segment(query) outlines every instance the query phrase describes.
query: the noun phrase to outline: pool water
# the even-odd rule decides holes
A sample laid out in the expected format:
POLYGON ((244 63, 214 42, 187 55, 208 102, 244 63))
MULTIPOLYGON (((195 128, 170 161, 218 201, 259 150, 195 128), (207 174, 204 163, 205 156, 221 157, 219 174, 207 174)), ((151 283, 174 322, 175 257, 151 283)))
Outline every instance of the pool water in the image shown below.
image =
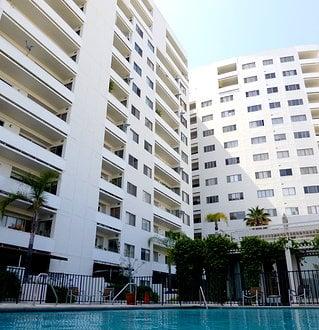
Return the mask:
POLYGON ((287 309, 281 308, 259 309, 242 309, 236 308, 226 309, 171 309, 149 310, 86 311, 76 312, 54 312, 10 313, 0 313, 0 329, 10 330, 13 329, 84 329, 88 330, 95 329, 111 329, 120 330, 124 329, 137 330, 159 329, 163 330, 167 329, 171 330, 178 329, 190 329, 195 330, 199 329, 230 330, 247 329, 256 330, 260 329, 283 330, 314 330, 319 329, 319 309, 287 309))

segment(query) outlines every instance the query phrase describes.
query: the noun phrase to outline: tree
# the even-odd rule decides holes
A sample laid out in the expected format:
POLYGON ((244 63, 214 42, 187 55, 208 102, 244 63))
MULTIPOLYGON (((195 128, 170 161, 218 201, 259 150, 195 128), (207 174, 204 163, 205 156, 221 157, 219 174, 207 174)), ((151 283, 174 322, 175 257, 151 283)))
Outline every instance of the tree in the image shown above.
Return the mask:
POLYGON ((29 242, 28 247, 26 259, 25 272, 26 276, 28 275, 31 269, 31 266, 33 251, 34 240, 38 224, 39 213, 42 207, 46 206, 46 191, 51 188, 52 184, 56 183, 58 177, 58 173, 50 170, 41 172, 39 176, 36 176, 29 174, 21 176, 21 179, 23 183, 29 186, 29 191, 27 192, 18 191, 15 193, 11 193, 6 197, 0 201, 0 217, 3 217, 9 205, 18 200, 26 201, 29 205, 29 209, 32 213, 32 218, 29 242))
POLYGON ((220 212, 216 213, 210 213, 206 215, 206 221, 209 222, 213 222, 215 225, 215 230, 217 233, 218 229, 218 223, 219 221, 223 221, 227 222, 228 221, 227 217, 224 213, 220 212))
POLYGON ((268 225, 271 220, 269 217, 269 213, 265 212, 264 208, 259 208, 258 206, 255 208, 251 208, 247 210, 250 212, 248 212, 246 217, 245 217, 244 221, 246 221, 246 225, 251 227, 260 226, 264 226, 268 225))

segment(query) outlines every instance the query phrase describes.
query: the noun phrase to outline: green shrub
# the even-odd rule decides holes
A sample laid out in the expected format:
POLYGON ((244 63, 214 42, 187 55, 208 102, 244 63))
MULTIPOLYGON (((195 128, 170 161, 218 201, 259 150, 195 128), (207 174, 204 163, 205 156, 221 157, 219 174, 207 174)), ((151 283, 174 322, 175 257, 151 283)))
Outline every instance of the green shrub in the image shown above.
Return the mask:
POLYGON ((150 301, 156 303, 159 301, 159 295, 155 292, 153 292, 152 288, 148 286, 138 286, 137 289, 137 300, 143 301, 145 293, 148 293, 150 297, 150 301))
MULTIPOLYGON (((54 286, 54 288, 58 298, 58 303, 70 303, 70 296, 68 296, 68 288, 64 287, 62 287, 54 286)), ((49 285, 47 289, 46 299, 46 303, 55 303, 56 301, 56 299, 52 289, 49 285)), ((76 300, 76 298, 73 294, 72 297, 71 303, 74 303, 76 300)))

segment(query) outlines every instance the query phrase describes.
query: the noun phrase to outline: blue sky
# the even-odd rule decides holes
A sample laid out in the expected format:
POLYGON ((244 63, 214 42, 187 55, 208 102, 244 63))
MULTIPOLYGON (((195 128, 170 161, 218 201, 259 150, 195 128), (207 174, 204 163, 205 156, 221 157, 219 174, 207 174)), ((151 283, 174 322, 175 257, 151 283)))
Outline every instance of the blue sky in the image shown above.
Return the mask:
POLYGON ((194 68, 218 60, 226 59, 234 56, 247 55, 269 49, 282 48, 302 44, 308 44, 319 43, 319 0, 154 0, 169 23, 188 55, 190 68, 194 68))

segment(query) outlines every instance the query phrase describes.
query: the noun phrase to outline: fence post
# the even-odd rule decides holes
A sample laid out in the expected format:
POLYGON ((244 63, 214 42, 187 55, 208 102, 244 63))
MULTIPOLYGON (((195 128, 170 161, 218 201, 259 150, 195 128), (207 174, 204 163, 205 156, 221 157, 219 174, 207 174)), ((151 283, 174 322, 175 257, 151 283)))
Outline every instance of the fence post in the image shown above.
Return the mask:
MULTIPOLYGON (((292 257, 291 252, 289 247, 288 245, 285 249, 285 253, 287 268, 289 283, 289 287, 291 291, 292 291, 295 295, 297 291, 296 290, 294 278, 293 268, 292 261, 292 257)), ((296 301, 295 297, 293 297, 293 303, 297 302, 296 301)), ((289 293, 289 301, 290 299, 290 291, 289 293)))

